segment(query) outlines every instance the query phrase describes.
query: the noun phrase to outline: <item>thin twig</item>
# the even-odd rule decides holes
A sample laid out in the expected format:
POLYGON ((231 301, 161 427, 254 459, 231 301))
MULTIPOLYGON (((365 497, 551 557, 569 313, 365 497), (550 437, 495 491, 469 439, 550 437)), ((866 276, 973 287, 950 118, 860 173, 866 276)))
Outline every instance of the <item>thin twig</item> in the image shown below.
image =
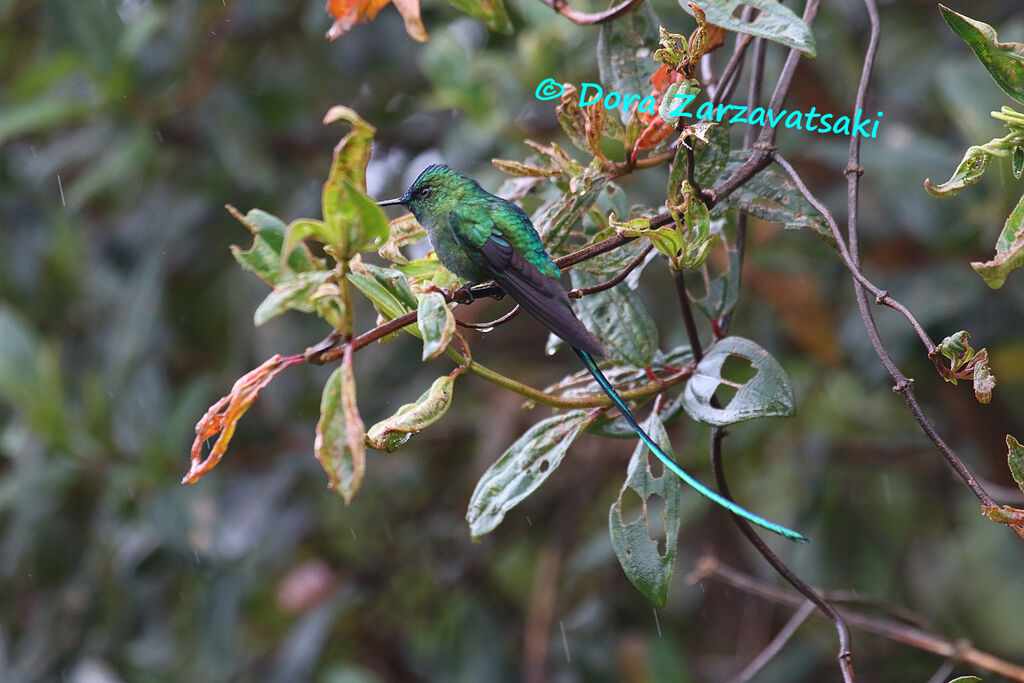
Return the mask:
POLYGON ((653 243, 649 243, 623 270, 607 281, 585 288, 579 288, 571 290, 567 293, 570 298, 579 298, 610 289, 625 280, 633 270, 646 260, 653 248, 653 243))
POLYGON ((514 318, 522 310, 520 305, 516 304, 509 312, 494 320, 483 323, 471 323, 456 319, 457 325, 466 328, 480 330, 490 330, 507 322, 514 318))
POLYGON ((644 0, 626 0, 618 5, 602 12, 594 13, 581 12, 570 7, 565 0, 540 0, 546 5, 551 8, 577 25, 593 25, 611 21, 631 11, 640 5, 644 0))
POLYGON ((750 680, 774 658, 788 642, 799 628, 814 611, 816 607, 809 601, 805 601, 768 645, 744 669, 731 679, 729 683, 744 683, 750 680))
MULTIPOLYGON (((805 198, 826 220, 835 239, 842 260, 856 281, 860 285, 874 296, 877 304, 889 306, 904 316, 915 330, 925 347, 930 358, 937 352, 936 346, 913 314, 902 304, 866 278, 860 270, 847 245, 832 214, 824 204, 811 193, 792 165, 777 152, 773 152, 772 157, 787 173, 805 198)), ((887 355, 883 362, 890 373, 895 375, 900 373, 887 355)), ((847 175, 856 182, 857 173, 851 173, 847 175)))
MULTIPOLYGON (((991 672, 1020 683, 1024 683, 1024 667, 1007 661, 977 649, 966 641, 956 641, 934 633, 885 618, 866 615, 855 611, 843 610, 843 616, 850 624, 863 631, 961 662, 969 666, 991 672)), ((805 602, 802 598, 723 564, 718 558, 706 556, 699 559, 694 570, 686 578, 687 583, 694 584, 706 578, 716 580, 749 594, 755 595, 774 602, 797 608, 805 602)))

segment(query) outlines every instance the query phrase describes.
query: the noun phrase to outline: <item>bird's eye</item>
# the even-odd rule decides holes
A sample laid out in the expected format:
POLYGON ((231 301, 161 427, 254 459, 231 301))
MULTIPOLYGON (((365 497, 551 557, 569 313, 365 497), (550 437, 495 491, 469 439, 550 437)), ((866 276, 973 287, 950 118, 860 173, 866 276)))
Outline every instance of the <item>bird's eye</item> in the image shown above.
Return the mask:
POLYGON ((421 199, 429 197, 431 193, 431 187, 422 187, 417 193, 417 197, 421 199))

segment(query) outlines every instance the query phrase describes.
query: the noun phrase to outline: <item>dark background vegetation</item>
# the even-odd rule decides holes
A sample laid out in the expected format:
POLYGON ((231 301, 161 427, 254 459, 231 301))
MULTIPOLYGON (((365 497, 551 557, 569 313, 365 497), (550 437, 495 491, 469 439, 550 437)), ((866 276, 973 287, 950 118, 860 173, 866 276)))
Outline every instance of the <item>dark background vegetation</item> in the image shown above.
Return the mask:
MULTIPOLYGON (((331 44, 321 1, 0 0, 0 679, 7 681, 518 681, 533 652, 553 680, 705 681, 726 679, 761 649, 791 612, 716 583, 686 584, 684 577, 705 552, 775 583, 775 577, 717 508, 689 493, 670 603, 656 612, 623 575, 608 540, 607 517, 634 444, 585 436, 552 479, 479 544, 471 544, 463 514, 479 474, 546 409, 520 410, 521 400, 475 378, 460 381, 450 414, 395 454, 370 453, 366 483, 350 508, 332 491, 311 451, 325 369, 300 366, 281 375, 246 416, 224 463, 196 486, 181 487, 194 423, 236 378, 274 353, 299 353, 329 332, 320 320, 292 312, 254 329, 251 315, 267 289, 228 254, 249 235, 222 207, 262 208, 286 219, 319 215, 319 193, 340 128, 319 124, 330 105, 348 104, 379 129, 368 191, 393 197, 426 163, 445 159, 496 191, 503 178, 488 159, 526 157, 522 139, 561 139, 552 104, 533 98, 539 80, 597 81, 596 28, 577 27, 534 0, 510 0, 516 35, 500 36, 437 0, 423 7, 430 43, 409 40, 393 7, 331 44)), ((921 434, 869 348, 843 267, 816 239, 754 221, 743 295, 732 332, 754 338, 778 357, 796 385, 798 417, 732 426, 725 452, 734 492, 744 505, 811 535, 808 547, 768 540, 803 578, 827 589, 847 589, 914 609, 945 635, 1024 663, 1024 547, 1008 529, 982 519, 977 502, 921 434)), ((886 112, 877 139, 864 141, 861 221, 867 274, 909 306, 937 340, 962 328, 990 352, 999 383, 991 406, 976 405, 968 385, 950 386, 937 378, 911 329, 890 310, 878 311, 883 336, 938 426, 976 474, 1008 488, 1003 435, 1020 431, 1024 389, 1024 274, 993 292, 969 269, 968 260, 986 260, 1020 189, 1003 163, 953 201, 929 198, 921 182, 948 178, 966 146, 1004 134, 987 112, 1009 102, 928 1, 882 6, 882 42, 867 110, 886 112)), ((800 64, 788 106, 837 113, 851 109, 867 34, 862 6, 827 2, 814 25, 820 57, 800 64)), ((360 408, 368 425, 387 416, 451 366, 446 358, 422 365, 417 341, 408 336, 356 356, 360 408)), ((545 358, 540 327, 524 317, 473 344, 482 361, 536 386, 577 369, 565 352, 545 358)), ((840 218, 844 215, 846 139, 782 130, 778 144, 840 218)), ((835 633, 814 617, 757 681, 835 680, 835 633)), ((855 664, 863 681, 925 681, 942 664, 941 658, 854 631, 855 664)), ((651 267, 640 291, 661 324, 663 350, 685 341, 667 269, 651 267)), ((1024 40, 1024 17, 1016 0, 953 6, 996 27, 1002 40, 1024 40)), ((706 429, 682 419, 669 432, 686 467, 708 481, 706 429)), ((624 183, 633 202, 663 201, 665 169, 633 173, 624 183)), ((667 29, 689 32, 693 21, 668 0, 653 3, 667 29)), ((457 314, 482 321, 508 308, 485 301, 457 314)), ((772 83, 784 51, 771 45, 767 72, 772 83)), ((357 312, 357 330, 375 323, 368 306, 357 312)))

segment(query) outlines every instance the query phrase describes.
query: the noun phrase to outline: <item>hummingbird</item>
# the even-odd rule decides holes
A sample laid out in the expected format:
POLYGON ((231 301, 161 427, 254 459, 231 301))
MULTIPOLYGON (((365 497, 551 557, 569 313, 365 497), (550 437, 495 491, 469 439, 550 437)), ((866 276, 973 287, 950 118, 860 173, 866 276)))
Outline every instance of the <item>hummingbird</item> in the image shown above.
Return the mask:
POLYGON ((442 163, 426 167, 401 197, 379 202, 379 206, 400 205, 409 210, 424 229, 441 264, 470 285, 492 280, 527 312, 572 348, 583 364, 641 440, 667 468, 687 484, 712 501, 750 522, 795 541, 806 542, 807 538, 799 533, 760 517, 708 488, 677 465, 639 424, 629 408, 599 367, 595 358, 606 355, 603 346, 588 330, 572 309, 568 295, 559 282, 561 270, 547 252, 539 235, 525 211, 513 203, 486 191, 474 180, 442 163))

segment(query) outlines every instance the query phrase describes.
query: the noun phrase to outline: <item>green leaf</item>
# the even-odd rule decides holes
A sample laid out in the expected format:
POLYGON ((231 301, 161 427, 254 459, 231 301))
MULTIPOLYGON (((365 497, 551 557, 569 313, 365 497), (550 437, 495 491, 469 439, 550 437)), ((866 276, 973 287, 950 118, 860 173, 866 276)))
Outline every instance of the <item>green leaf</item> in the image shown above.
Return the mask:
MULTIPOLYGON (((406 307, 387 289, 371 276, 353 272, 346 275, 347 279, 366 296, 371 300, 378 312, 386 319, 393 319, 406 313, 412 309, 406 307)), ((419 337, 419 332, 412 324, 404 328, 419 337)))
POLYGON ((953 197, 966 187, 979 181, 995 155, 983 147, 979 146, 971 146, 966 152, 961 162, 949 180, 937 186, 930 183, 930 179, 925 180, 924 185, 927 192, 934 197, 953 197))
POLYGON ((237 245, 231 245, 231 252, 238 263, 246 270, 252 271, 271 286, 275 286, 281 281, 293 279, 297 273, 321 269, 323 265, 322 260, 313 258, 307 247, 302 244, 292 251, 287 260, 287 267, 283 267, 281 255, 287 228, 280 219, 259 209, 250 210, 244 217, 234 206, 228 205, 227 210, 253 233, 254 241, 251 248, 244 251, 237 245))
MULTIPOLYGON (((774 0, 700 0, 699 5, 704 12, 708 23, 719 26, 727 30, 764 38, 797 50, 810 57, 816 57, 816 46, 814 37, 808 25, 791 10, 774 0), (748 22, 741 19, 737 10, 744 6, 749 6, 762 11, 753 21, 748 22)), ((680 7, 690 14, 694 14, 688 0, 679 0, 680 7)))
POLYGON ((1004 283, 1008 274, 1024 265, 1024 197, 1023 195, 1017 205, 1008 217, 1004 227, 997 240, 995 257, 987 262, 972 262, 971 266, 984 280, 993 289, 1000 288, 1004 283))
POLYGON ((792 416, 795 412, 795 401, 788 377, 780 365, 769 353, 754 342, 740 337, 728 337, 715 343, 699 363, 694 374, 688 381, 684 390, 684 406, 689 415, 699 422, 713 426, 724 426, 759 417, 772 416, 792 416), (723 378, 721 374, 722 367, 729 355, 747 359, 757 372, 752 378, 741 384, 723 378), (734 386, 736 393, 724 408, 715 408, 709 403, 719 385, 734 386))
POLYGON ((340 235, 332 233, 323 221, 305 218, 296 220, 287 226, 282 251, 282 259, 290 257, 296 248, 303 240, 312 238, 326 245, 335 245, 341 240, 340 235))
POLYGON ((720 240, 727 254, 728 269, 714 276, 709 273, 709 262, 705 262, 702 267, 706 286, 706 295, 702 298, 693 301, 709 319, 717 319, 732 311, 739 297, 742 269, 741 257, 739 251, 730 247, 726 240, 720 240))
MULTIPOLYGON (((584 297, 576 301, 576 310, 580 318, 593 335, 604 345, 610 359, 642 368, 651 364, 658 345, 658 329, 639 296, 630 289, 619 284, 613 288, 584 297)), ((570 271, 573 288, 585 288, 599 284, 598 277, 581 270, 574 269, 570 271)))
POLYGON ((437 357, 445 351, 455 332, 456 326, 455 318, 441 293, 431 291, 421 296, 419 300, 417 321, 418 327, 423 339, 423 350, 422 357, 424 361, 437 357))
POLYGON ((329 478, 329 488, 339 491, 347 505, 351 502, 361 485, 365 470, 364 426, 356 402, 356 388, 352 370, 352 356, 350 351, 344 355, 343 363, 331 375, 324 388, 321 405, 321 415, 316 428, 315 455, 329 478))
POLYGON ((513 34, 513 27, 502 0, 450 0, 451 4, 456 8, 482 21, 490 30, 509 35, 513 34))
MULTIPOLYGON (((694 178, 702 188, 711 188, 722 174, 729 160, 730 150, 730 136, 731 126, 727 123, 720 123, 710 129, 708 135, 709 143, 697 145, 695 149, 694 178)), ((685 177, 685 150, 680 146, 680 151, 683 155, 682 161, 683 177, 685 177)), ((681 162, 678 153, 673 164, 677 165, 681 162)), ((691 138, 690 144, 694 144, 691 138)))
POLYGON ((254 314, 254 325, 259 326, 276 316, 290 309, 308 313, 316 310, 312 298, 314 291, 335 275, 332 271, 314 271, 299 274, 296 278, 282 282, 274 287, 272 291, 257 308, 254 314))
MULTIPOLYGON (((361 245, 352 243, 352 229, 357 220, 361 220, 364 209, 356 198, 365 195, 365 180, 366 168, 371 154, 373 137, 376 131, 353 110, 343 106, 335 106, 325 115, 324 125, 339 121, 347 122, 352 128, 334 148, 332 164, 328 178, 323 188, 322 199, 323 218, 331 234, 340 235, 343 242, 336 245, 341 256, 347 256, 359 250, 361 245)), ((373 233, 373 226, 369 226, 367 235, 373 233)), ((381 212, 381 217, 386 227, 386 219, 381 212)), ((386 239, 386 228, 381 236, 386 239)))
POLYGON ((1024 44, 1015 42, 1007 43, 999 43, 996 31, 989 25, 953 11, 940 4, 939 8, 943 17, 952 30, 969 45, 1000 88, 1016 101, 1024 103, 1024 44))
POLYGON ((454 379, 446 375, 435 380, 431 387, 414 402, 401 406, 393 416, 376 424, 367 432, 366 443, 369 447, 388 452, 393 452, 403 445, 415 434, 420 432, 440 419, 447 411, 452 401, 454 379))
POLYGON ((351 251, 369 251, 376 250, 388 239, 389 231, 389 225, 386 215, 383 210, 361 190, 348 180, 342 180, 341 184, 348 196, 349 201, 355 209, 355 219, 350 229, 349 241, 351 251))
POLYGON ((514 443, 484 474, 479 481, 472 496, 467 513, 467 520, 474 540, 496 528, 508 512, 537 488, 557 469, 569 447, 590 421, 587 411, 575 410, 548 418, 533 426, 514 443))
MULTIPOLYGON (((687 104, 683 111, 690 110, 694 99, 700 92, 699 82, 695 78, 672 83, 666 91, 658 107, 658 114, 663 121, 674 127, 681 117, 681 113, 674 116, 670 112, 679 111, 680 106, 687 104), (688 103, 687 96, 692 96, 688 103)), ((685 150, 681 145, 679 152, 685 160, 685 150)))
MULTIPOLYGON (((598 62, 600 83, 605 85, 605 92, 616 91, 620 93, 641 94, 650 91, 650 78, 656 70, 655 62, 640 55, 642 50, 650 53, 658 43, 660 22, 649 3, 643 3, 638 9, 614 21, 602 23, 598 39, 598 62)), ((619 107, 622 123, 628 123, 630 116, 629 110, 624 112, 619 107)))
MULTIPOLYGON (((654 477, 651 471, 648 448, 641 440, 634 451, 627 469, 627 476, 616 502, 612 504, 609 513, 609 527, 612 546, 626 575, 637 589, 659 607, 665 604, 677 557, 677 539, 680 526, 680 509, 681 489, 679 479, 662 466, 662 476, 654 477), (663 551, 659 551, 659 542, 651 525, 649 503, 654 496, 660 496, 665 505, 664 516, 665 535, 663 551), (622 518, 622 502, 628 488, 636 491, 642 502, 642 515, 636 520, 626 525, 622 518)), ((652 414, 645 423, 645 429, 655 442, 674 460, 670 442, 658 415, 652 414)))
POLYGON ((1024 446, 1016 438, 1011 435, 1006 435, 1006 442, 1008 449, 1008 463, 1011 474, 1014 480, 1024 493, 1024 446))
POLYGON ((417 307, 417 298, 412 292, 405 274, 394 268, 377 266, 373 264, 353 261, 350 265, 353 271, 372 276, 380 284, 384 287, 405 307, 410 310, 417 307))
MULTIPOLYGON (((774 167, 768 167, 757 174, 727 197, 725 203, 730 208, 737 209, 766 221, 781 223, 788 229, 810 229, 835 249, 836 242, 823 216, 806 200, 788 177, 774 167)), ((724 174, 730 175, 744 163, 750 154, 745 151, 731 152, 724 174)))

